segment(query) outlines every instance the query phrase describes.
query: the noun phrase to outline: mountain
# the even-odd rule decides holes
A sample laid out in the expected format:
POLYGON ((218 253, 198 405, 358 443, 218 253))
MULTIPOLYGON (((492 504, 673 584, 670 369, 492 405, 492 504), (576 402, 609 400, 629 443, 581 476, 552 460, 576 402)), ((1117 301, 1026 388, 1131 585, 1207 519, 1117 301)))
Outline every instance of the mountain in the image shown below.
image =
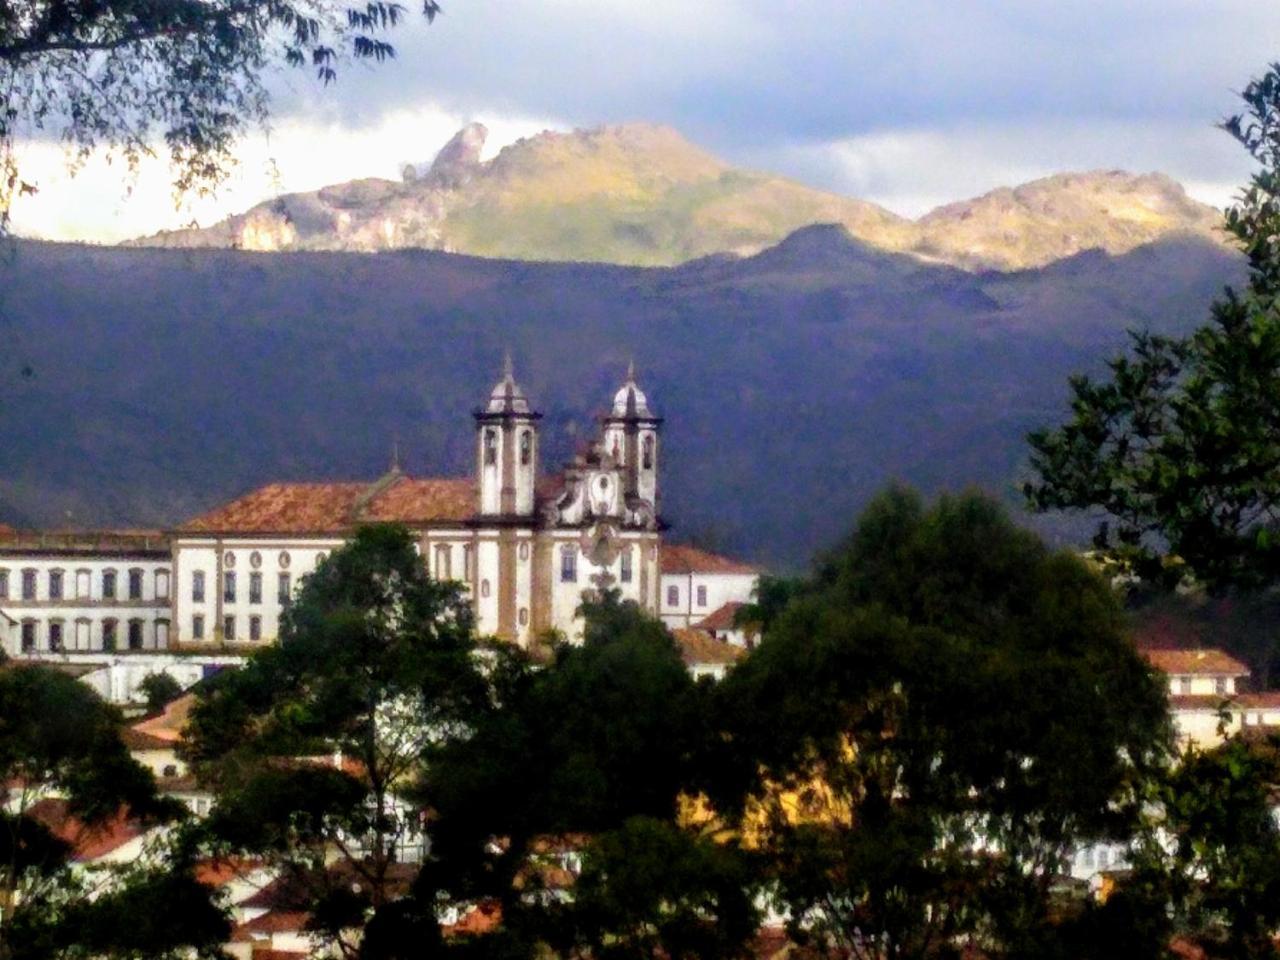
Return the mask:
POLYGON ((915 222, 870 203, 816 190, 779 176, 734 168, 664 126, 632 124, 561 133, 547 132, 510 144, 489 161, 481 160, 487 130, 473 123, 454 136, 422 175, 410 166, 403 181, 364 179, 273 199, 209 227, 161 233, 132 243, 160 247, 216 247, 263 251, 296 250, 372 251, 412 248, 538 261, 584 261, 639 265, 672 265, 714 254, 753 255, 807 224, 836 223, 870 246, 969 268, 1017 269, 1042 265, 1093 247, 1117 254, 1177 232, 1216 238, 1220 214, 1188 198, 1179 184, 1159 174, 1134 176, 1118 171, 1060 175, 937 209, 915 222))
MULTIPOLYGON (((710 257, 665 269, 484 259, 427 251, 348 253, 135 249, 24 243, 0 263, 0 305, 8 348, 0 358, 0 521, 16 525, 171 524, 270 480, 371 478, 385 470, 393 438, 399 438, 406 469, 421 475, 466 473, 475 454, 470 412, 495 380, 504 348, 512 349, 522 385, 544 413, 543 463, 550 468, 570 455, 614 390, 631 357, 664 423, 662 508, 677 537, 688 537, 781 568, 796 567, 847 531, 859 507, 892 478, 932 491, 978 484, 1016 504, 1028 430, 1064 417, 1069 373, 1099 370, 1134 325, 1176 334, 1204 321, 1212 296, 1243 273, 1240 257, 1198 236, 1169 237, 1116 256, 1091 250, 1033 270, 976 273, 873 247, 839 227, 815 225, 752 257, 710 257), (16 376, 29 363, 35 377, 16 376)), ((1080 525, 1056 522, 1041 527, 1063 543, 1080 539, 1080 525)))

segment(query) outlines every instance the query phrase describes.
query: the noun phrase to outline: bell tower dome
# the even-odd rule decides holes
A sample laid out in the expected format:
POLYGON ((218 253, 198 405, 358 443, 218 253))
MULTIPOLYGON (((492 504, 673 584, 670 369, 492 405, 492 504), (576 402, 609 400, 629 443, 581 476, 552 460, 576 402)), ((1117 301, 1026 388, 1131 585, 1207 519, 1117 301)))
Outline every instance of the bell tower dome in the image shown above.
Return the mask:
POLYGON ((604 420, 604 450, 613 455, 623 472, 626 498, 629 502, 638 501, 648 504, 654 516, 657 512, 658 490, 658 434, 662 420, 651 412, 646 395, 637 384, 634 363, 628 365, 625 382, 615 394, 610 413, 604 420))
POLYGON ((510 353, 504 357, 502 377, 494 387, 485 406, 474 411, 477 428, 477 487, 479 496, 478 513, 488 516, 532 516, 534 512, 534 493, 537 475, 537 422, 542 415, 533 410, 515 379, 510 353))

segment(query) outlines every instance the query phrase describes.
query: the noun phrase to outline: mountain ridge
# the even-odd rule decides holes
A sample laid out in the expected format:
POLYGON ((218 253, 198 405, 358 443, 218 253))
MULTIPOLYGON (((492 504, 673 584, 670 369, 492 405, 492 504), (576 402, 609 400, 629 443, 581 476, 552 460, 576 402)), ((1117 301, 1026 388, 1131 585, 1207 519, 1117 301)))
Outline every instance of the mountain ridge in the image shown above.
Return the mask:
POLYGON ((506 259, 669 266, 718 254, 749 256, 776 244, 801 227, 836 222, 873 247, 970 269, 1013 270, 1039 266, 1094 246, 1118 254, 1173 233, 1186 232, 1221 241, 1219 212, 1188 197, 1181 185, 1162 174, 1115 171, 1057 174, 942 206, 913 221, 870 202, 811 188, 783 176, 733 167, 663 124, 630 123, 562 133, 548 131, 510 143, 489 160, 481 160, 487 132, 481 123, 463 126, 424 171, 410 164, 402 181, 366 178, 276 197, 208 227, 162 232, 126 245, 190 248, 217 247, 265 251, 300 249, 362 251, 429 249, 506 259))

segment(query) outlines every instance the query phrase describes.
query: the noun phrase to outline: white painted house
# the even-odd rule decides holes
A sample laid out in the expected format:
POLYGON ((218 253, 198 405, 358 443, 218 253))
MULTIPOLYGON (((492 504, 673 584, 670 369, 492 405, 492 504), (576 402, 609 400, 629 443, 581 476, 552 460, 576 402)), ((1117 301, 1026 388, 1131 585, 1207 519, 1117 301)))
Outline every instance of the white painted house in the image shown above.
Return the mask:
POLYGON ((690 546, 668 545, 662 549, 662 593, 660 609, 661 620, 669 627, 693 627, 728 604, 750 602, 760 573, 757 567, 690 546))

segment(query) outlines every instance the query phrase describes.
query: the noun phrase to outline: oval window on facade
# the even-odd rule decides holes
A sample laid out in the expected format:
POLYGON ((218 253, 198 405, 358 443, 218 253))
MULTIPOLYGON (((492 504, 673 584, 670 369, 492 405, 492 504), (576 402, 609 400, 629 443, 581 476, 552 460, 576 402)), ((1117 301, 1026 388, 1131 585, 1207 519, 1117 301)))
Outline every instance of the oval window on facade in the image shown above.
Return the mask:
POLYGON ((527 542, 522 542, 519 546, 519 558, 522 560, 527 560, 529 555, 529 546, 527 542))
POLYGON ((488 579, 481 580, 480 590, 481 596, 486 598, 490 596, 490 583, 488 579))
POLYGON ((255 550, 250 554, 250 563, 252 568, 257 569, 261 567, 262 561, 262 557, 260 552, 255 550))
POLYGON ((528 608, 521 607, 518 614, 518 621, 521 626, 527 626, 529 618, 528 608))
POLYGON ((224 553, 223 563, 226 568, 234 567, 236 560, 235 555, 231 550, 224 553))
POLYGON ((291 558, 288 551, 280 551, 278 559, 278 563, 281 569, 288 569, 291 562, 291 558))

